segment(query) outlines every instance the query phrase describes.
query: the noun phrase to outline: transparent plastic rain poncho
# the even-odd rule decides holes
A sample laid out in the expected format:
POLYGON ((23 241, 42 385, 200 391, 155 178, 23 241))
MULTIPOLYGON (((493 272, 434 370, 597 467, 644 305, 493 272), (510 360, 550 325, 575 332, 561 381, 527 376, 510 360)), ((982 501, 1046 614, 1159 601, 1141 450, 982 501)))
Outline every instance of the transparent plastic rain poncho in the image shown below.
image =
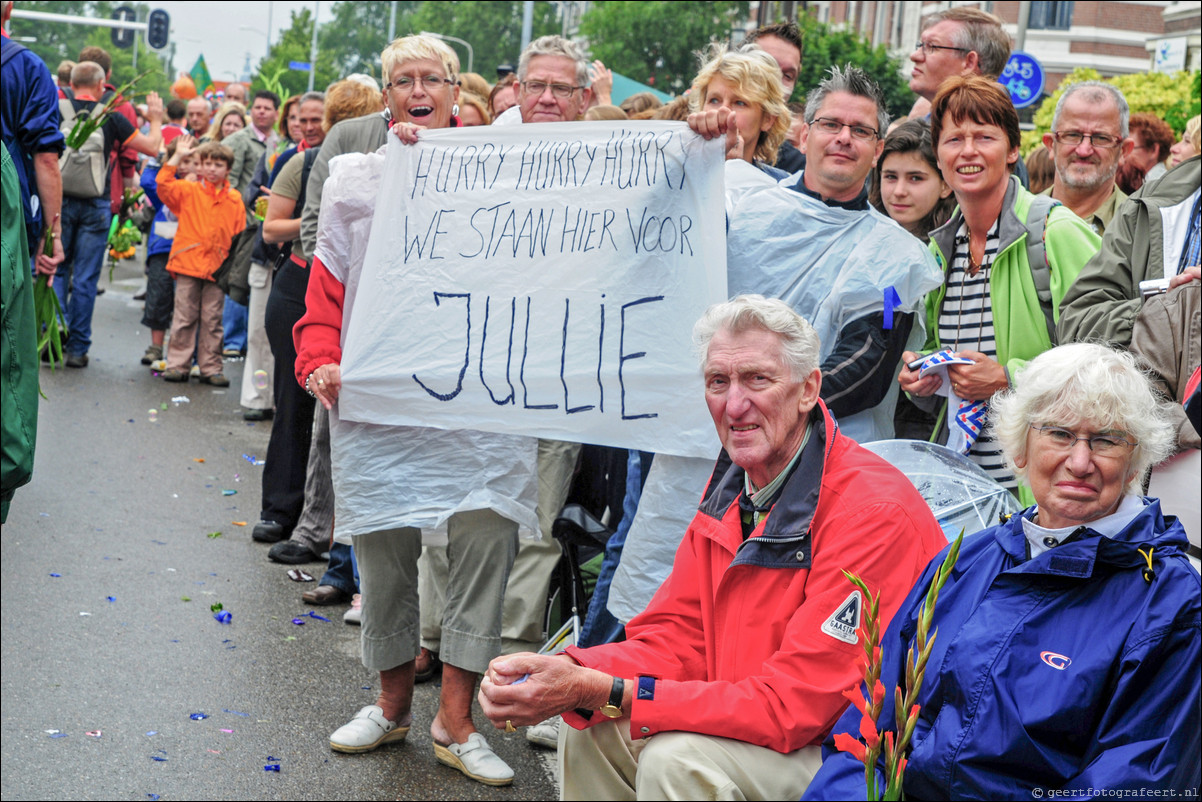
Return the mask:
POLYGON ((963 530, 966 536, 999 523, 999 516, 1017 512, 1022 508, 1016 497, 990 477, 983 469, 966 457, 944 446, 921 441, 905 440, 888 440, 864 444, 866 448, 884 459, 906 475, 923 497, 949 540, 953 540, 963 530))
MULTIPOLYGON (((898 294, 897 311, 916 314, 906 347, 918 351, 925 339, 924 297, 944 279, 927 247, 897 224, 875 211, 852 211, 830 206, 790 188, 802 179, 799 173, 778 181, 741 159, 726 162, 728 295, 755 293, 784 300, 813 325, 821 341, 820 360, 829 356, 842 329, 859 318, 882 311, 887 287, 898 294)), ((622 621, 641 611, 670 571, 675 551, 692 519, 713 467, 713 460, 656 455, 612 585, 608 609, 622 621)), ((892 437, 898 386, 894 381, 878 406, 838 420, 844 434, 860 442, 892 437)))
MULTIPOLYGON (((330 413, 332 469, 335 498, 335 533, 337 541, 349 543, 351 536, 405 526, 422 528, 425 543, 445 543, 445 523, 454 512, 488 508, 519 524, 521 534, 537 538, 537 442, 536 438, 471 431, 368 424, 340 420, 337 404, 330 413)), ((353 310, 385 162, 383 149, 372 154, 345 154, 330 160, 331 174, 323 189, 316 257, 344 286, 343 337, 353 310)))

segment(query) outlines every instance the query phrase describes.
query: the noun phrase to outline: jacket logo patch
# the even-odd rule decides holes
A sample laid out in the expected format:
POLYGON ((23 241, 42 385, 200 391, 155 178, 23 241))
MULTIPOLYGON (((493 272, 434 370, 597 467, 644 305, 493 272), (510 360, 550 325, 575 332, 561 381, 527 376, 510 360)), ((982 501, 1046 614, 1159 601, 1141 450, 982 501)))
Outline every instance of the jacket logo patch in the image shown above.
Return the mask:
POLYGON ((1042 651, 1039 658, 1046 664, 1051 667, 1058 670, 1065 670, 1072 662, 1071 658, 1051 651, 1042 651))
POLYGON ((860 627, 862 608, 862 598, 859 590, 855 590, 847 598, 821 626, 821 631, 836 639, 853 645, 858 643, 857 629, 860 627))

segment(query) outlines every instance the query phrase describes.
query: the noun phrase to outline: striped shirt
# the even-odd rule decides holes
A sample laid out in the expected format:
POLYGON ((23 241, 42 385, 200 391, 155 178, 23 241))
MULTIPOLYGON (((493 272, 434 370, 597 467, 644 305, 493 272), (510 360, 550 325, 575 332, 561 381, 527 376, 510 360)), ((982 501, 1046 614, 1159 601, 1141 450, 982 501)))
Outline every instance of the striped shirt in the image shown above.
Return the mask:
MULTIPOLYGON (((993 359, 997 359, 994 323, 989 280, 991 267, 999 248, 998 220, 987 234, 984 256, 980 268, 974 276, 969 274, 969 234, 966 224, 961 224, 955 239, 955 252, 947 275, 947 290, 938 323, 940 344, 955 351, 978 351, 993 359)), ((986 471, 993 479, 1012 491, 1017 489, 1016 478, 1006 466, 1002 453, 991 428, 987 426, 981 433, 967 456, 986 471)), ((955 410, 949 410, 949 420, 955 410)))

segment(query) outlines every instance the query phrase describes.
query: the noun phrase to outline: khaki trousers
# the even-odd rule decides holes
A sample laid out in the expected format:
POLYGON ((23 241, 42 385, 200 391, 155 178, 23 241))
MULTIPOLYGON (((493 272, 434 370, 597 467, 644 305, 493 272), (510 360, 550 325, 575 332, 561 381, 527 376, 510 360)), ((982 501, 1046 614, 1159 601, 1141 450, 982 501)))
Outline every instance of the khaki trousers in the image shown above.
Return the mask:
POLYGON ((274 360, 265 327, 265 311, 272 284, 273 272, 271 267, 252 262, 249 274, 250 291, 247 326, 248 331, 247 350, 241 386, 241 406, 250 409, 273 409, 274 360))
MULTIPOLYGON (((508 654, 521 651, 537 651, 545 642, 544 617, 551 578, 561 555, 561 550, 551 533, 552 524, 564 506, 581 444, 540 439, 538 445, 538 516, 542 539, 521 538, 506 589, 503 607, 502 652, 508 654)), ((432 652, 440 652, 443 599, 441 589, 445 587, 448 568, 445 554, 436 549, 425 548, 420 562, 421 614, 421 644, 432 652)))
POLYGON ((809 746, 788 754, 736 740, 684 732, 667 732, 636 740, 629 738, 629 719, 619 719, 579 731, 562 723, 558 750, 561 800, 770 800, 799 799, 822 764, 821 746, 809 746))
POLYGON ((192 353, 195 345, 197 364, 203 377, 222 373, 222 349, 223 331, 222 322, 225 294, 213 281, 176 274, 173 318, 167 356, 167 367, 187 374, 190 370, 192 353))

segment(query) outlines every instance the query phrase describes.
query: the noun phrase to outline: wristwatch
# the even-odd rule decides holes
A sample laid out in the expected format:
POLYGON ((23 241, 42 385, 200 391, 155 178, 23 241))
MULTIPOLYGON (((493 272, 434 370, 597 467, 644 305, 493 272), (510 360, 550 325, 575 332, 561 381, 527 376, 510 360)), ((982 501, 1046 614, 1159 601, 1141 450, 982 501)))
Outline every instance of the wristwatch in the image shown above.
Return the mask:
POLYGON ((599 708, 599 712, 606 717, 613 719, 619 718, 624 715, 621 705, 623 700, 624 692, 624 680, 619 677, 613 677, 613 683, 608 701, 604 705, 599 708))

